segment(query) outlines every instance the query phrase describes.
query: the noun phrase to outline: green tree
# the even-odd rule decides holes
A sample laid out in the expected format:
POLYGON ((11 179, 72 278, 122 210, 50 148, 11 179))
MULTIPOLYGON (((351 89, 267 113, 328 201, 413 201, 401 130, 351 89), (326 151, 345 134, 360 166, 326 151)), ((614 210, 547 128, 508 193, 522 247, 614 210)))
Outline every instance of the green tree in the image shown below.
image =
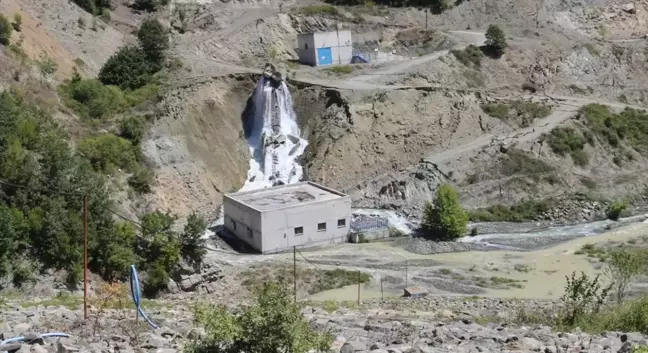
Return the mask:
POLYGON ((612 287, 614 296, 618 304, 621 304, 627 293, 628 285, 638 276, 643 273, 646 263, 645 253, 631 250, 614 250, 609 253, 607 260, 607 265, 605 269, 605 273, 609 280, 613 283, 612 287))
POLYGON ((101 69, 98 78, 103 84, 117 86, 123 89, 137 89, 151 82, 153 75, 162 68, 160 63, 149 60, 145 52, 140 48, 133 46, 125 46, 109 58, 101 69))
POLYGON ((462 236, 467 232, 468 214, 464 211, 459 202, 459 197, 456 191, 448 184, 443 184, 437 188, 434 203, 426 202, 423 216, 422 227, 426 238, 433 240, 453 240, 462 236))
POLYGON ((150 19, 143 22, 137 34, 139 45, 150 62, 158 64, 161 64, 165 57, 165 53, 169 46, 169 38, 168 29, 163 26, 157 19, 150 19))
POLYGON ((430 11, 434 14, 440 14, 445 11, 450 9, 454 6, 452 0, 431 0, 429 1, 430 5, 430 11))
POLYGON ((134 172, 128 179, 128 184, 132 187, 134 191, 140 194, 144 194, 151 193, 152 189, 151 188, 154 178, 154 173, 149 169, 145 167, 137 167, 134 172))
POLYGON ((92 79, 82 79, 74 78, 74 80, 67 81, 59 87, 66 105, 75 111, 84 118, 100 120, 109 118, 116 114, 123 112, 128 107, 128 103, 124 96, 123 92, 117 87, 103 85, 100 81, 92 79))
POLYGON ((606 214, 609 220, 617 220, 619 219, 621 214, 627 207, 627 203, 623 201, 615 201, 609 205, 606 210, 606 214))
POLYGON ((503 54, 508 45, 506 39, 506 37, 503 31, 499 26, 491 24, 488 28, 486 34, 485 33, 486 39, 486 43, 487 47, 491 49, 495 54, 499 55, 503 54))
POLYGON ((178 235, 172 229, 175 218, 168 213, 164 213, 157 211, 144 215, 141 220, 142 232, 146 245, 141 251, 144 262, 141 267, 146 269, 147 277, 144 282, 145 286, 144 291, 147 296, 154 296, 165 287, 172 274, 177 270, 181 257, 181 244, 178 235))
POLYGON ((199 268, 206 253, 205 245, 205 241, 203 237, 204 234, 207 229, 207 223, 203 217, 193 212, 188 218, 182 234, 181 235, 181 251, 183 258, 196 268, 199 268))
POLYGON ((326 334, 316 332, 304 318, 299 305, 293 302, 292 296, 287 286, 277 283, 267 282, 258 290, 256 302, 251 306, 246 306, 236 310, 232 313, 228 312, 226 306, 201 305, 194 308, 196 321, 205 327, 207 336, 186 347, 186 353, 204 353, 208 352, 235 353, 241 352, 254 353, 305 353, 312 350, 323 352, 330 350, 332 339, 326 334))
POLYGON ((135 252, 136 246, 137 234, 131 223, 123 223, 121 224, 115 224, 113 228, 110 232, 103 232, 93 237, 90 246, 91 251, 94 255, 91 260, 91 266, 101 271, 102 277, 110 281, 127 279, 129 271, 130 265, 138 263, 139 260, 135 252))
POLYGON ((563 324, 571 327, 587 316, 593 314, 597 314, 604 303, 611 289, 611 285, 606 287, 602 287, 599 281, 599 274, 591 280, 583 271, 580 277, 576 277, 576 272, 573 272, 570 278, 566 276, 565 292, 562 298, 564 306, 560 318, 563 324))
POLYGON ((0 44, 7 46, 10 42, 12 31, 13 29, 10 22, 4 15, 0 14, 0 44))

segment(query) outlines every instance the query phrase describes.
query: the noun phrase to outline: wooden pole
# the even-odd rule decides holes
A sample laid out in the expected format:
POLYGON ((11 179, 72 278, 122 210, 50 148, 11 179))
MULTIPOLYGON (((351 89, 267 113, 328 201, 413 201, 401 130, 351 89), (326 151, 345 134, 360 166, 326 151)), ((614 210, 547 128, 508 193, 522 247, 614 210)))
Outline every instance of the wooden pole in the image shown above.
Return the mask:
POLYGON ((84 238, 84 320, 87 320, 88 316, 87 312, 88 306, 87 299, 88 301, 88 196, 86 193, 83 198, 84 228, 83 226, 84 238))
POLYGON ((381 289, 381 299, 384 300, 384 296, 383 283, 383 279, 381 276, 381 283, 380 281, 381 289))
POLYGON ((296 246, 294 246, 293 249, 293 275, 294 295, 294 301, 296 304, 297 298, 297 280, 296 261, 296 246))

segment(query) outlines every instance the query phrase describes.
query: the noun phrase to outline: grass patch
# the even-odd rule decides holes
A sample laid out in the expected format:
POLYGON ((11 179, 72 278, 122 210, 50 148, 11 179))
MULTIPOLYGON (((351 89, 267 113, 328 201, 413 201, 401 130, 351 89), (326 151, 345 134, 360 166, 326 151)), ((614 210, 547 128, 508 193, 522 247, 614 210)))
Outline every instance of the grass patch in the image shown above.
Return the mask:
POLYGON ((514 270, 519 272, 528 273, 532 271, 532 267, 529 266, 525 264, 517 264, 515 265, 514 266, 514 270))
POLYGON ((338 74, 351 74, 355 69, 355 67, 351 65, 338 65, 340 66, 336 66, 328 68, 325 70, 338 74))
POLYGON ((598 186, 595 181, 591 179, 586 177, 582 177, 581 179, 580 177, 580 182, 586 187, 591 190, 597 189, 598 186))
POLYGON ((476 283, 477 286, 484 288, 496 288, 502 289, 519 288, 523 288, 522 281, 504 277, 493 276, 489 278, 479 278, 476 283))
POLYGON ((466 80, 468 87, 473 88, 480 87, 484 86, 484 78, 482 74, 478 71, 470 70, 466 70, 462 72, 462 74, 466 80))
POLYGON ((490 116, 493 117, 515 123, 521 127, 527 127, 536 119, 541 119, 547 117, 551 112, 551 108, 544 104, 534 102, 530 102, 519 100, 518 100, 507 103, 488 103, 481 106, 483 111, 490 116))
POLYGON ((302 14, 307 16, 322 15, 331 15, 336 16, 340 14, 339 10, 335 7, 331 5, 309 5, 298 9, 298 12, 302 14))
POLYGON ((76 309, 83 304, 83 299, 81 296, 77 296, 70 293, 61 291, 55 296, 49 299, 34 301, 27 301, 20 304, 22 308, 27 308, 41 306, 47 307, 54 306, 62 306, 72 310, 76 309))
POLYGON ((468 67, 481 68, 481 59, 483 58, 483 54, 481 50, 477 46, 473 45, 470 45, 464 49, 460 50, 451 50, 451 52, 459 62, 468 67))
MULTIPOLYGON (((371 279, 371 275, 356 271, 351 271, 343 269, 325 270, 297 267, 297 284, 299 289, 305 290, 308 294, 312 294, 324 291, 360 283, 368 283, 371 279)), ((254 266, 247 270, 240 273, 242 284, 249 289, 253 289, 266 282, 285 279, 292 279, 293 275, 293 266, 286 264, 281 264, 277 265, 272 265, 254 266)))
POLYGON ((509 206, 501 205, 495 205, 490 207, 469 212, 469 217, 471 221, 476 222, 522 222, 535 220, 541 214, 549 211, 552 205, 552 201, 548 199, 539 201, 533 200, 525 201, 516 205, 509 206))

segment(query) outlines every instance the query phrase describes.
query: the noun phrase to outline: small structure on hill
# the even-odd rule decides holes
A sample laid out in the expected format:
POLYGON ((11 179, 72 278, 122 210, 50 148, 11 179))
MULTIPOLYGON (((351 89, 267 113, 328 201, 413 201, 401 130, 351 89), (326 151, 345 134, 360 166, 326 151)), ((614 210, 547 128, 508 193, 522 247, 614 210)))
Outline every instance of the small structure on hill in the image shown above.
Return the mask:
POLYGON ((298 35, 298 53, 300 63, 315 66, 350 64, 352 60, 353 52, 353 48, 351 32, 347 30, 341 31, 337 31, 302 34, 298 35))
POLYGON ((273 253, 288 250, 294 247, 303 248, 346 242, 349 234, 351 215, 351 200, 349 196, 334 190, 312 182, 302 182, 263 189, 224 195, 224 226, 241 240, 262 253, 273 253))
POLYGON ((404 297, 406 297, 417 298, 426 296, 427 292, 423 288, 417 287, 409 287, 404 289, 404 297))

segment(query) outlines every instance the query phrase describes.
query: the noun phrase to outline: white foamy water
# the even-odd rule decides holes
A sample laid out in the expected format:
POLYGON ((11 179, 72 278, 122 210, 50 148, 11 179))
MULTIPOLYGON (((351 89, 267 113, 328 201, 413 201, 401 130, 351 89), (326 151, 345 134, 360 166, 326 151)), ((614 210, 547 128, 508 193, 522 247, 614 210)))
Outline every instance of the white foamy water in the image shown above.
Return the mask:
MULTIPOLYGON (((303 168, 297 161, 306 149, 308 142, 300 137, 301 133, 297 123, 296 115, 293 108, 293 100, 287 85, 283 81, 279 83, 261 76, 253 93, 254 115, 251 122, 247 122, 249 127, 247 139, 251 157, 246 181, 244 185, 239 191, 249 191, 271 187, 277 185, 298 183, 303 175, 303 168)), ((210 228, 224 224, 224 214, 222 208, 219 217, 210 227, 210 228)), ((208 229, 204 236, 208 238, 215 235, 213 231, 208 229)))
POLYGON ((394 211, 379 209, 353 209, 352 213, 356 215, 373 216, 379 217, 388 220, 389 226, 399 230, 407 234, 412 234, 413 229, 417 227, 406 219, 406 218, 399 215, 394 211))
POLYGON ((304 152, 308 142, 301 138, 294 111, 292 97, 286 84, 282 82, 278 84, 262 76, 258 81, 253 100, 256 108, 254 116, 254 121, 248 139, 251 156, 248 177, 245 184, 239 191, 246 191, 260 189, 278 185, 295 183, 300 181, 303 174, 302 166, 296 161, 304 152))

